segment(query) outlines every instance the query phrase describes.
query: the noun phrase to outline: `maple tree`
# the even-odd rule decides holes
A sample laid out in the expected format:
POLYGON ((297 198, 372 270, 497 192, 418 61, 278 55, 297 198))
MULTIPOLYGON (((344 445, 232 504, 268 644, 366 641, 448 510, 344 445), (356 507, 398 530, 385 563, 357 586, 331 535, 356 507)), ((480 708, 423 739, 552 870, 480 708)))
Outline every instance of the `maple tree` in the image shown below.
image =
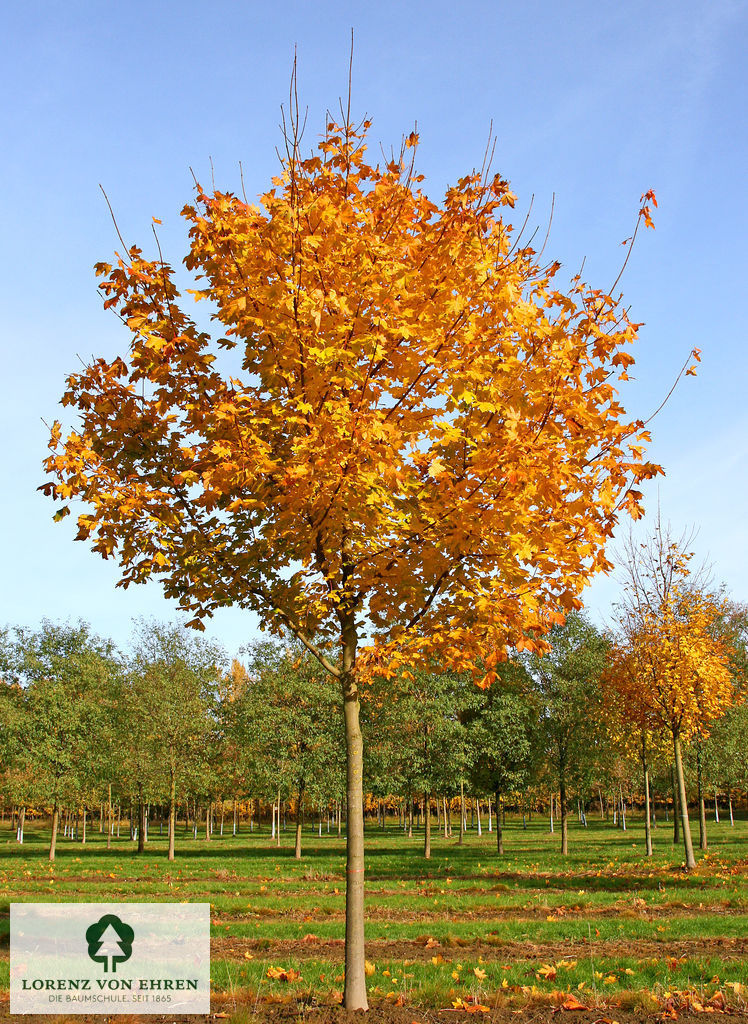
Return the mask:
MULTIPOLYGON (((398 154, 376 166, 365 161, 368 122, 329 123, 315 154, 302 158, 297 114, 287 132, 281 171, 256 205, 231 193, 196 188, 196 200, 184 208, 191 241, 185 264, 199 279, 192 295, 210 305, 218 334, 201 329, 181 303, 172 266, 131 246, 97 268, 106 302, 129 328, 129 352, 112 359, 98 358, 70 377, 62 402, 80 413, 77 429, 52 428, 45 491, 58 500, 82 499, 77 538, 120 563, 122 586, 158 577, 197 627, 220 606, 235 605, 257 611, 270 629, 291 631, 342 687, 347 747, 347 880, 345 1006, 366 1007, 364 966, 362 752, 359 710, 361 687, 373 672, 391 673, 438 658, 447 669, 468 670, 481 658, 489 684, 509 645, 541 651, 545 631, 579 603, 578 594, 596 572, 610 567, 604 550, 621 510, 640 514, 638 483, 659 472, 643 455, 649 435, 641 421, 628 419, 616 392, 633 360, 630 349, 638 331, 616 297, 574 278, 558 287, 559 263, 545 263, 503 217, 516 202, 507 182, 487 167, 460 178, 437 205, 423 191, 414 164, 418 136, 411 132, 398 154)), ((649 221, 653 193, 645 194, 639 220, 649 221)))
POLYGON ((643 730, 651 728, 669 731, 672 740, 675 775, 687 870, 696 867, 690 828, 683 762, 683 742, 696 735, 707 735, 710 727, 735 702, 736 690, 730 667, 730 646, 720 634, 720 621, 727 611, 725 602, 711 594, 705 584, 703 569, 693 573, 689 564, 694 555, 684 550, 684 539, 674 540, 658 518, 652 538, 638 550, 629 543, 626 596, 619 606, 619 636, 613 648, 611 676, 633 708, 643 730))

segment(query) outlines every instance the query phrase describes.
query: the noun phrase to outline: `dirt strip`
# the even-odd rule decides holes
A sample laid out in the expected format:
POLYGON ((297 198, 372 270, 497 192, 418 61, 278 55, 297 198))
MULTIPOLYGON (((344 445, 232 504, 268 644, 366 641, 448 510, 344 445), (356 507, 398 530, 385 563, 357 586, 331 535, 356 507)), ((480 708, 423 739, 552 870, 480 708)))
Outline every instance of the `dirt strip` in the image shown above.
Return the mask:
MULTIPOLYGON (((603 1005, 579 1011, 567 1012, 556 1006, 541 1004, 518 1008, 508 1005, 489 1007, 487 1012, 467 1012, 450 1008, 421 1008, 413 1005, 397 1006, 384 1002, 372 1002, 367 1015, 349 1013, 338 1006, 318 1005, 293 1001, 281 1004, 251 1003, 245 1006, 215 1004, 211 1014, 204 1016, 190 1015, 126 1015, 111 1017, 92 1015, 59 1016, 54 1019, 57 1024, 208 1024, 225 1020, 230 1024, 235 1008, 240 1024, 297 1024, 301 1021, 310 1021, 316 1024, 350 1024, 354 1021, 364 1021, 368 1024, 474 1024, 478 1021, 487 1024, 629 1024, 659 1024, 665 1016, 661 1013, 603 1005)), ((0 1021, 4 1024, 50 1024, 50 1015, 9 1015, 6 1002, 0 1004, 0 1021)), ((748 1015, 735 1009, 717 1014, 718 1024, 746 1024, 748 1015)), ((704 1024, 704 1015, 680 1008, 676 1018, 683 1024, 704 1024)))
MULTIPOLYGON (((715 957, 729 962, 748 959, 748 937, 717 937, 693 939, 633 940, 603 940, 542 943, 494 940, 476 942, 458 941, 451 944, 431 943, 427 945, 423 940, 407 941, 368 941, 366 945, 367 958, 371 960, 397 960, 428 961, 440 956, 445 960, 482 957, 486 960, 499 960, 508 964, 527 960, 548 963, 561 959, 581 959, 590 955, 603 959, 633 958, 640 959, 652 958, 674 960, 702 957, 715 957)), ((310 935, 300 940, 254 940, 214 936, 211 940, 211 958, 241 961, 251 959, 328 959, 343 960, 343 939, 322 940, 310 935)))

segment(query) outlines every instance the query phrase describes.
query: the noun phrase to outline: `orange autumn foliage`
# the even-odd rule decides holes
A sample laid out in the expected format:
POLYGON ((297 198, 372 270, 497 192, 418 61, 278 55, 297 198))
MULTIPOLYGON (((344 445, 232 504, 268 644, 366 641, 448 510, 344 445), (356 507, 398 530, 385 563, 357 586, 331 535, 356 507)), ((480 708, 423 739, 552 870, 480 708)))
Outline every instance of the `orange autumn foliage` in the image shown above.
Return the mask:
MULTIPOLYGON (((481 656, 491 670, 509 645, 543 650, 542 634, 579 603, 578 595, 594 573, 609 568, 604 549, 621 510, 640 515, 638 483, 660 471, 643 457, 648 435, 641 422, 627 418, 615 386, 628 375, 637 328, 615 298, 573 277, 565 289, 556 284, 560 264, 545 265, 504 219, 516 198, 499 175, 468 173, 435 204, 423 191, 412 161, 419 140, 412 132, 398 157, 378 166, 366 162, 367 121, 359 128, 331 123, 315 154, 303 160, 294 138, 274 184, 254 205, 230 193, 203 191, 183 211, 191 234, 186 264, 199 281, 193 298, 206 301, 218 330, 213 336, 197 325, 176 289, 174 268, 134 247, 96 268, 106 301, 129 329, 129 352, 112 359, 99 358, 69 378, 63 404, 79 412, 79 426, 65 435, 59 422, 52 429, 46 491, 59 500, 81 499, 77 538, 120 563, 124 587, 156 576, 197 626, 218 607, 232 604, 256 610, 271 628, 289 628, 334 671, 332 648, 346 629, 368 639, 354 659, 358 675, 440 656, 443 664, 466 669, 481 656)), ((650 220, 647 195, 639 219, 650 220)))

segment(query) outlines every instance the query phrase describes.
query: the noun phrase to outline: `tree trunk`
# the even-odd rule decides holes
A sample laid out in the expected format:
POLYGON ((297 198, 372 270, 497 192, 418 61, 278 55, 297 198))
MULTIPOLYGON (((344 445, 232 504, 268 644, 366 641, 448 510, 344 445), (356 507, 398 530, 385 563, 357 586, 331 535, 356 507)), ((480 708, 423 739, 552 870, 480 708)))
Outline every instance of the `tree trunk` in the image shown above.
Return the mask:
POLYGON ((206 804, 205 833, 205 838, 207 842, 211 839, 210 828, 210 824, 212 804, 209 800, 206 804))
POLYGON ((176 816, 176 774, 173 768, 170 771, 169 808, 168 841, 168 849, 167 858, 169 862, 175 860, 175 838, 176 816))
POLYGON ((693 870, 696 866, 691 837, 684 777, 681 751, 680 736, 676 733, 674 739, 675 770, 678 789, 686 864, 686 870, 693 870))
POLYGON ((298 791, 297 798, 296 830, 295 833, 295 859, 301 859, 302 821, 302 803, 304 786, 301 784, 298 791))
POLYGON ((449 822, 448 809, 447 799, 445 795, 443 798, 443 811, 444 833, 444 837, 446 840, 449 836, 450 820, 449 822))
POLYGON ((551 791, 549 801, 549 833, 552 834, 554 833, 554 795, 551 791))
POLYGON ((559 763, 559 810, 561 822, 561 839, 562 837, 561 849, 562 855, 568 855, 568 813, 566 793, 565 759, 561 757, 559 763))
POLYGON ((138 838, 137 853, 143 853, 145 849, 145 805, 143 800, 142 783, 138 782, 138 838))
POLYGON ((464 781, 460 780, 460 823, 459 844, 463 844, 465 831, 465 808, 464 785, 464 781))
MULTIPOLYGON (((358 688, 350 676, 355 656, 355 634, 345 639, 343 660, 343 687, 347 764, 346 897, 345 971, 344 1008, 348 1010, 368 1010, 366 990, 364 918, 364 825, 363 802, 363 744, 360 723, 360 708, 358 688)), ((348 630, 353 629, 350 622, 348 630)))
POLYGON ((18 815, 17 831, 16 834, 17 843, 23 844, 24 838, 25 812, 27 811, 24 804, 20 809, 18 815))
POLYGON ((731 790, 728 790, 728 799, 729 809, 730 823, 731 827, 734 827, 733 804, 732 801, 732 795, 731 790))
POLYGON ((705 803, 703 785, 703 772, 702 749, 701 739, 699 735, 696 742, 697 764, 697 782, 699 814, 699 845, 701 850, 706 851, 708 848, 706 822, 705 803))
POLYGON ((495 797, 496 823, 496 830, 497 852, 499 855, 503 855, 504 851, 503 836, 501 813, 501 796, 498 790, 495 790, 495 797))
POLYGON ((680 812, 679 805, 678 788, 675 765, 673 765, 671 771, 673 798, 673 844, 678 845, 680 841, 680 812))
POLYGON ((429 860, 431 856, 431 815, 430 794, 424 792, 424 820, 425 824, 424 837, 424 857, 429 860))
POLYGON ((476 798, 476 804, 477 826, 477 832, 479 837, 482 836, 482 828, 480 806, 480 800, 476 798))
POLYGON ((646 856, 651 857, 653 853, 652 848, 651 822, 650 813, 650 800, 649 769, 647 760, 646 735, 642 730, 642 761, 644 785, 645 808, 644 809, 645 833, 645 842, 646 856))
POLYGON ((49 851, 49 861, 54 861, 55 859, 57 837, 59 822, 59 809, 56 801, 53 808, 51 839, 49 851))
POLYGON ((714 797, 714 811, 715 823, 719 824, 720 820, 719 814, 718 795, 717 791, 715 788, 714 797))
POLYGON ((113 828, 113 810, 111 796, 111 782, 108 785, 107 812, 107 849, 111 849, 111 843, 113 828))

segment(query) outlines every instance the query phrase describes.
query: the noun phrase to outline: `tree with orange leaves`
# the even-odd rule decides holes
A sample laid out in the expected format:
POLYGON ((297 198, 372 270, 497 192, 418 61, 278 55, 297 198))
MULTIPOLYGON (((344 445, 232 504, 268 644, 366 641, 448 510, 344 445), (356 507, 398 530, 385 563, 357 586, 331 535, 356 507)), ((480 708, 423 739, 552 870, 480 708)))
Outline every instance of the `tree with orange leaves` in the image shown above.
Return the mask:
MULTIPOLYGON (((64 436, 59 422, 52 428, 46 492, 59 500, 82 499, 77 538, 120 563, 123 587, 156 577, 197 626, 218 607, 234 604, 257 612, 270 629, 290 631, 338 681, 345 701, 348 813, 345 1007, 366 1008, 364 965, 362 751, 358 701, 367 677, 438 658, 443 666, 460 671, 482 660, 489 684, 508 647, 544 649, 543 633, 579 603, 578 594, 594 574, 610 567, 604 552, 620 510, 639 515, 638 483, 660 471, 643 457, 648 435, 641 421, 628 419, 615 390, 632 362, 630 348, 638 332, 617 298, 573 278, 565 288, 556 285, 560 264, 544 264, 504 218, 516 201, 506 181, 486 169, 463 176, 438 205, 424 193, 414 167, 415 131, 389 163, 366 163, 367 122, 329 123, 315 154, 302 157, 297 113, 288 129, 281 171, 256 205, 227 192, 196 190, 196 200, 182 211, 191 229, 186 265, 199 279, 193 298, 209 302, 218 333, 201 330, 179 298, 171 265, 127 246, 112 264, 96 265, 106 302, 129 328, 129 352, 111 360, 100 358, 70 377, 62 402, 80 413, 80 424, 64 436)), ((651 217, 646 196, 639 220, 651 217)))
MULTIPOLYGON (((730 647, 720 635, 720 622, 726 611, 726 604, 708 591, 702 569, 693 575, 689 565, 693 554, 684 550, 684 540, 673 540, 658 518, 653 537, 638 550, 629 542, 626 569, 628 580, 626 596, 620 607, 619 640, 613 645, 608 677, 624 699, 632 721, 639 726, 644 743, 648 732, 665 730, 671 736, 686 863, 689 870, 696 866, 690 829, 681 745, 697 732, 706 735, 711 724, 722 716, 735 700, 736 690, 730 667, 730 647)), ((644 760, 646 786, 646 750, 644 760)))

